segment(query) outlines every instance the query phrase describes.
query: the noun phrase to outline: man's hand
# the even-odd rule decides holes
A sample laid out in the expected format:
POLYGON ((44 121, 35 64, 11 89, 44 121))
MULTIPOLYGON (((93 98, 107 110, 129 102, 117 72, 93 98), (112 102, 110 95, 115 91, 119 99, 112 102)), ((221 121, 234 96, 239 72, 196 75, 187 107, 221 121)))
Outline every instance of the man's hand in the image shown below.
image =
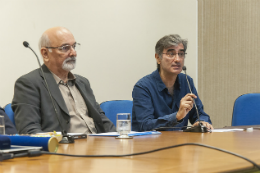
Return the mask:
MULTIPOLYGON (((212 125, 207 122, 203 121, 201 121, 202 124, 206 127, 208 128, 206 129, 213 130, 214 129, 212 125)), ((198 120, 197 122, 192 125, 194 126, 198 126, 199 122, 198 120)))
POLYGON ((193 107, 193 98, 197 98, 197 96, 193 94, 189 94, 191 93, 187 94, 182 98, 180 102, 180 106, 177 114, 176 117, 178 121, 184 118, 193 107))

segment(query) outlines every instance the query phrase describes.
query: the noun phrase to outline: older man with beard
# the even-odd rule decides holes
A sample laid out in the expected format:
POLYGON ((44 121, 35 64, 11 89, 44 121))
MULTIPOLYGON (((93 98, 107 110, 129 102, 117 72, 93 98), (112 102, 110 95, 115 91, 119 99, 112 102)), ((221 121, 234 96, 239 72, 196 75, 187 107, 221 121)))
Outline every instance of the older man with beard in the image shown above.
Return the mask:
POLYGON ((76 42, 74 37, 68 29, 61 27, 54 27, 45 31, 39 41, 39 47, 44 63, 42 66, 43 72, 50 89, 58 115, 58 120, 53 106, 40 69, 37 69, 19 78, 16 82, 14 96, 12 104, 12 108, 15 113, 15 120, 17 129, 19 133, 29 134, 62 130, 60 126, 66 131, 72 133, 82 133, 89 134, 116 131, 115 127, 111 121, 107 118, 96 101, 88 80, 80 75, 73 74, 69 72, 75 68, 77 55, 76 51, 80 44, 76 42))

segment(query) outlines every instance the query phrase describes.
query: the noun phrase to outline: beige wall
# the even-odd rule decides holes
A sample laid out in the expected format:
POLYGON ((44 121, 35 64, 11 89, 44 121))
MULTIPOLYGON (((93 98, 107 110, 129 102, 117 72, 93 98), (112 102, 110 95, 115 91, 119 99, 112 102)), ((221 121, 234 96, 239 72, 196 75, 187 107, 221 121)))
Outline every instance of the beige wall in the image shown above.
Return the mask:
POLYGON ((198 18, 198 32, 199 53, 198 64, 198 87, 200 96, 204 104, 205 111, 210 114, 215 127, 231 126, 231 121, 234 101, 240 95, 251 92, 260 92, 260 75, 259 71, 260 65, 260 0, 198 0, 198 9, 199 13, 198 18))
POLYGON ((0 0, 0 19, 1 23, 0 32, 1 65, 0 66, 1 81, 0 88, 0 105, 3 106, 11 101, 13 96, 13 88, 15 80, 20 76, 38 68, 37 62, 33 54, 30 50, 23 47, 22 42, 27 40, 39 56, 39 52, 37 48, 38 40, 43 32, 47 29, 54 26, 64 26, 71 30, 77 41, 83 45, 78 53, 78 61, 76 69, 72 72, 86 76, 90 81, 98 102, 116 99, 132 99, 131 95, 133 86, 140 78, 152 72, 156 68, 154 56, 154 47, 156 43, 162 36, 173 33, 177 33, 189 40, 188 50, 188 55, 185 62, 188 69, 188 74, 194 78, 195 84, 197 80, 197 0, 85 0, 0 0))

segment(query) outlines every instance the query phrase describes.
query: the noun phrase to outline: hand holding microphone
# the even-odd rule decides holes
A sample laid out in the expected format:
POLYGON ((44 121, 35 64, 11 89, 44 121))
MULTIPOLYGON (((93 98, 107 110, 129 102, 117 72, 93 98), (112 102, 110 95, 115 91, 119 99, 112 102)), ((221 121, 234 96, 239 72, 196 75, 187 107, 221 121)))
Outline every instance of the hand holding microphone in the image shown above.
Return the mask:
POLYGON ((176 117, 178 121, 184 118, 189 112, 193 107, 194 104, 193 99, 196 98, 197 98, 197 96, 191 93, 186 94, 183 98, 182 98, 180 102, 180 106, 177 114, 176 117))

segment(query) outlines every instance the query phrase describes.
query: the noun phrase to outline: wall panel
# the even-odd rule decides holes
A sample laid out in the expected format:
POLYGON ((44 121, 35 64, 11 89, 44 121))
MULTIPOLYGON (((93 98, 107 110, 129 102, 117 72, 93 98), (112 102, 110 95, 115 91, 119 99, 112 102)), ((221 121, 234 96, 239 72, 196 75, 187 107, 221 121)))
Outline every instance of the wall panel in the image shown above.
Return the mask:
POLYGON ((260 92, 260 74, 259 70, 260 64, 260 0, 199 0, 198 3, 198 85, 199 94, 204 104, 205 111, 210 114, 212 120, 215 127, 231 126, 231 122, 234 102, 237 97, 243 94, 253 92, 260 92))

